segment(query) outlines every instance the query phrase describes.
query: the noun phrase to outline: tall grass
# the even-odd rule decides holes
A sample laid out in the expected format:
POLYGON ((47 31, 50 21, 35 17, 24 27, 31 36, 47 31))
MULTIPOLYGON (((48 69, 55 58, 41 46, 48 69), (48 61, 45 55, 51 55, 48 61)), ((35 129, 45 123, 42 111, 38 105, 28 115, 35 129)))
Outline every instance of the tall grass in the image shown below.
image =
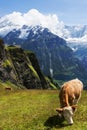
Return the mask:
POLYGON ((0 94, 0 130, 59 130, 57 129, 64 130, 87 130, 87 93, 85 90, 82 94, 82 97, 79 102, 77 111, 76 112, 74 116, 74 125, 70 126, 68 126, 66 121, 62 122, 59 120, 57 114, 55 110, 56 107, 59 107, 59 102, 58 95, 59 91, 57 90, 25 90, 5 91, 4 89, 4 92, 0 94))

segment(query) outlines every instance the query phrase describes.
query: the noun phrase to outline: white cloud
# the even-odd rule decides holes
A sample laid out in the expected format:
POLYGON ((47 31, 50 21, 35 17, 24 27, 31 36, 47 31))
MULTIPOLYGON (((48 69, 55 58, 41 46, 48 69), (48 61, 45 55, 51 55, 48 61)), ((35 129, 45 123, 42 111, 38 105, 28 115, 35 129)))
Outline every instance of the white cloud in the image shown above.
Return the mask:
POLYGON ((11 14, 9 14, 5 16, 0 19, 0 23, 3 22, 1 23, 5 24, 5 27, 7 22, 7 25, 10 23, 17 25, 23 25, 24 24, 24 20, 22 14, 19 12, 14 12, 11 14))
POLYGON ((11 14, 5 16, 0 19, 0 24, 5 24, 4 29, 4 30, 8 27, 6 26, 10 26, 13 30, 14 26, 20 27, 24 25, 29 25, 27 26, 36 25, 40 25, 44 27, 46 27, 54 33, 60 35, 58 36, 63 36, 65 30, 64 29, 64 23, 61 21, 59 21, 58 16, 55 14, 51 14, 45 15, 41 13, 37 10, 35 9, 31 9, 30 11, 24 14, 23 14, 19 12, 14 12, 11 14))
POLYGON ((50 31, 51 29, 51 33, 52 32, 59 35, 60 36, 64 35, 63 34, 63 32, 62 32, 64 27, 64 23, 61 21, 59 21, 58 16, 55 14, 50 14, 46 15, 42 14, 37 10, 35 9, 33 9, 31 10, 25 14, 24 13, 23 18, 25 22, 25 24, 29 26, 34 25, 42 25, 40 26, 45 27, 49 29, 50 31))
POLYGON ((66 39, 67 42, 69 43, 73 43, 77 45, 81 45, 79 44, 83 45, 87 45, 87 35, 82 36, 84 37, 76 38, 71 38, 71 37, 66 39))

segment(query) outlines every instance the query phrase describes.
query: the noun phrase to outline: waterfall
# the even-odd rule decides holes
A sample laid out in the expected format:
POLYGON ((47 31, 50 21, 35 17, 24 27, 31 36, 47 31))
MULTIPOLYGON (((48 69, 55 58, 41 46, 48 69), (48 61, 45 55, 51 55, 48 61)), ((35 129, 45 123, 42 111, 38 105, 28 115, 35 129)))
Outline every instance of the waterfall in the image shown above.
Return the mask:
POLYGON ((52 59, 51 61, 52 57, 50 52, 49 54, 49 56, 50 68, 49 69, 51 77, 53 77, 53 73, 52 64, 52 59))

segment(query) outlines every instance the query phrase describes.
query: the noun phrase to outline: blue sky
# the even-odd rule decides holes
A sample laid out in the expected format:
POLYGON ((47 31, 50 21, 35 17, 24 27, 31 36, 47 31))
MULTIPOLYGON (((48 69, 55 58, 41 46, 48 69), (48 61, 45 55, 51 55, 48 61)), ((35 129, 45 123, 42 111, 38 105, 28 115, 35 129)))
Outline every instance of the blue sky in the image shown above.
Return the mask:
POLYGON ((0 0, 0 16, 4 16, 5 15, 14 12, 12 11, 16 11, 24 13, 28 12, 30 10, 35 8, 36 9, 40 12, 44 14, 57 14, 59 18, 59 20, 63 21, 66 24, 87 24, 87 0, 30 0, 32 1, 28 0, 0 0))

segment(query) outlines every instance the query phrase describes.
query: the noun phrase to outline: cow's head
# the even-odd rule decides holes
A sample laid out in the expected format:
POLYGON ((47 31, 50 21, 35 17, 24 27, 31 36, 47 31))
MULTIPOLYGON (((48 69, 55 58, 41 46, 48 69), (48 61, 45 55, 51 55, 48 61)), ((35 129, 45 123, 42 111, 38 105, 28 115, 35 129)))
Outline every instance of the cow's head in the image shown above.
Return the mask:
POLYGON ((73 115, 73 114, 77 106, 78 105, 72 105, 74 106, 69 106, 62 108, 56 108, 56 111, 60 112, 58 113, 61 114, 61 118, 63 115, 65 119, 68 123, 68 124, 72 125, 73 123, 73 117, 72 119, 73 115))

